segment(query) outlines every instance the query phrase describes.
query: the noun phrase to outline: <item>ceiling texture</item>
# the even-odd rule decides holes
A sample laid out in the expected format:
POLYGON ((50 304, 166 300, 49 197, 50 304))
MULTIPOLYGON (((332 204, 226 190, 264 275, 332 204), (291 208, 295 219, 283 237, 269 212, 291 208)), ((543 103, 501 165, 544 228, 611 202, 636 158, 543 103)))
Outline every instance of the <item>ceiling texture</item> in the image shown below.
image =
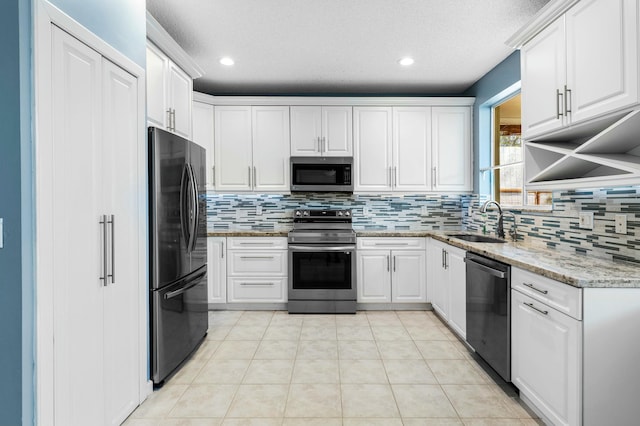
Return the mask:
POLYGON ((319 94, 330 95, 415 95, 460 94, 514 51, 503 43, 547 4, 549 0, 147 0, 147 9, 154 17, 205 72, 204 76, 194 81, 194 90, 215 95, 319 94), (416 62, 407 68, 399 65, 398 60, 406 56, 412 57, 416 62), (218 62, 224 56, 234 58, 235 66, 225 66, 218 62))

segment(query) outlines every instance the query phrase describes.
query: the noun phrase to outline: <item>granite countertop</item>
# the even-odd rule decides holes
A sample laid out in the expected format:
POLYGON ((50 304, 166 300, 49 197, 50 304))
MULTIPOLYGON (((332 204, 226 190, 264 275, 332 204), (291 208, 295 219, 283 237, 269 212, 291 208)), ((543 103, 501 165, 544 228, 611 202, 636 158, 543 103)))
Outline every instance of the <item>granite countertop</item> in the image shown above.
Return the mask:
MULTIPOLYGON (((472 232, 448 230, 450 231, 356 230, 357 237, 430 237, 447 243, 453 246, 485 256, 579 288, 601 287, 616 288, 640 288, 640 268, 637 264, 626 262, 616 262, 591 256, 569 253, 553 249, 537 247, 525 242, 487 243, 468 242, 451 236, 453 234, 473 234, 472 232)), ((208 236, 229 237, 286 237, 289 231, 231 230, 221 230, 208 233, 208 236)))
POLYGON ((629 288, 640 287, 640 266, 627 262, 619 262, 583 255, 569 253, 546 248, 535 247, 525 242, 487 243, 468 242, 451 236, 451 234, 473 234, 472 232, 456 231, 360 231, 356 234, 361 237, 430 237, 447 243, 453 246, 500 261, 579 288, 598 287, 625 287, 629 288))

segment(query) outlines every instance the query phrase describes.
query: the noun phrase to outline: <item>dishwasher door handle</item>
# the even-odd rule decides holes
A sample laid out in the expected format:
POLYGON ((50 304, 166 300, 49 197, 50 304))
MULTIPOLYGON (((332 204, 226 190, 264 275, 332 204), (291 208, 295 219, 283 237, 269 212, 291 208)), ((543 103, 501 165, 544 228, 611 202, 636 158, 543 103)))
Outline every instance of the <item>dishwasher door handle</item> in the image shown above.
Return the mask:
POLYGON ((495 276, 501 279, 504 279, 506 275, 505 272, 500 271, 476 262, 470 259, 466 258, 465 257, 464 262, 468 265, 472 267, 477 268, 493 276, 495 276))

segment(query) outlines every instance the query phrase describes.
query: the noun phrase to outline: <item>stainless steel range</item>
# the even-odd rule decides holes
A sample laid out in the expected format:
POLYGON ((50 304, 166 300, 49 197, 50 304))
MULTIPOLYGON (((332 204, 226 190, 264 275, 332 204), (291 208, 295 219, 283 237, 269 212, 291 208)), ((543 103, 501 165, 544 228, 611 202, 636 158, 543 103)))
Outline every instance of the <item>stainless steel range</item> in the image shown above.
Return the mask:
POLYGON ((295 210, 293 230, 288 233, 289 253, 289 269, 288 312, 293 313, 356 313, 356 267, 355 263, 356 235, 352 228, 352 219, 351 210, 295 210))

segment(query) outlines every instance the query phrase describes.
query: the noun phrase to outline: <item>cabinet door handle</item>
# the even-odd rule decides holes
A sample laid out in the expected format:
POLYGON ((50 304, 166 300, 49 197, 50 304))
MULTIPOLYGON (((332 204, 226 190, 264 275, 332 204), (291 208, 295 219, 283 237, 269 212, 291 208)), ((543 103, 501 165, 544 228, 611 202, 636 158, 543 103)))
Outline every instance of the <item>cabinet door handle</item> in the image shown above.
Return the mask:
POLYGON ((538 308, 537 308, 531 303, 529 303, 523 302, 524 305, 544 315, 548 315, 548 311, 542 310, 538 308))
POLYGON ((561 111, 562 105, 563 104, 562 99, 561 99, 563 95, 560 91, 561 90, 557 89, 557 97, 556 101, 557 111, 557 119, 564 115, 561 111))
POLYGON ((448 261, 448 253, 445 249, 444 253, 445 257, 444 255, 445 261, 445 269, 448 269, 449 264, 448 261))
POLYGON ((326 153, 327 149, 327 144, 326 137, 322 137, 323 145, 323 153, 326 153))
POLYGON ((257 186, 257 169, 254 165, 253 170, 253 185, 254 187, 257 186))
POLYGON ((111 215, 108 222, 111 226, 111 275, 107 275, 111 277, 111 283, 114 284, 115 282, 115 226, 115 216, 111 215))
POLYGON ((251 178, 252 178, 251 166, 248 166, 248 184, 249 188, 252 188, 252 182, 251 178))
POLYGON ((387 271, 390 271, 390 256, 388 255, 386 256, 387 264, 387 271))
POLYGON ((567 84, 564 87, 564 105, 565 115, 567 115, 572 112, 571 107, 569 103, 570 99, 571 91, 572 90, 567 88, 567 84))
POLYGON ((212 166, 212 185, 215 185, 215 166, 212 166))
POLYGON ((166 126, 168 130, 171 130, 171 108, 170 108, 166 110, 167 116, 167 124, 166 126))
POLYGON ((442 268, 445 268, 445 250, 443 249, 441 249, 441 264, 442 268))
POLYGON ((388 186, 392 187, 393 184, 392 179, 392 168, 388 166, 387 181, 388 186))
POLYGON ((321 153, 322 151, 321 142, 321 138, 319 137, 315 138, 317 139, 317 149, 318 153, 321 153))
POLYGON ((397 271, 396 270, 396 257, 394 254, 393 259, 393 272, 397 271))
POLYGON ((221 241, 221 258, 224 259, 224 241, 221 241))
POLYGON ((172 114, 171 112, 172 118, 172 130, 175 131, 175 109, 172 109, 172 114))
POLYGON ((397 167, 394 167, 394 186, 397 187, 398 177, 397 171, 397 167))
POLYGON ((99 222, 102 227, 103 240, 102 251, 102 274, 99 279, 103 281, 103 286, 107 286, 107 227, 107 220, 106 215, 102 215, 99 222))
POLYGON ((548 294, 548 291, 546 290, 542 290, 537 288, 532 284, 524 282, 523 281, 523 285, 542 294, 548 294))
POLYGON ((432 169, 432 186, 435 187, 436 185, 436 181, 437 173, 435 165, 432 169))

